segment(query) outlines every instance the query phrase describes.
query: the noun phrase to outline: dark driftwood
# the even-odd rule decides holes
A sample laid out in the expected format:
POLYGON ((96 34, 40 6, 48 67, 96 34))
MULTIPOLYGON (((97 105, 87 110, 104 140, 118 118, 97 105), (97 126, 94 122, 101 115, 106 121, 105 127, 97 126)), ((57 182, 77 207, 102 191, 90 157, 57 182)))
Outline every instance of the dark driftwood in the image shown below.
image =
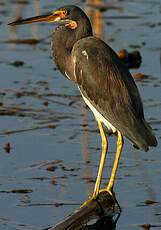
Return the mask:
MULTIPOLYGON (((56 225, 48 229, 51 230, 78 230, 83 229, 88 222, 93 219, 99 219, 106 216, 112 219, 112 215, 113 217, 117 212, 118 214, 118 206, 115 206, 115 203, 110 194, 106 192, 101 192, 97 200, 92 200, 88 202, 74 212, 70 215, 64 219, 56 225)), ((86 229, 88 229, 88 227, 85 228, 86 229)))

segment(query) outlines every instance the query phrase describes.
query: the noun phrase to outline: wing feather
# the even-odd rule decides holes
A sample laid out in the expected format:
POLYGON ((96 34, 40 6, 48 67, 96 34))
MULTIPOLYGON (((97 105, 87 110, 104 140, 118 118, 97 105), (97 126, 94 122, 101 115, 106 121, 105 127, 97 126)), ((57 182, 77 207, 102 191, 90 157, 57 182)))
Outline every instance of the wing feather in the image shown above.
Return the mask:
MULTIPOLYGON (((79 40, 74 46, 72 51, 72 55, 75 60, 75 77, 78 85, 81 92, 99 112, 106 119, 118 130, 129 139, 136 145, 141 148, 147 151, 147 140, 141 140, 147 130, 146 126, 144 124, 145 120, 144 119, 143 107, 139 93, 136 85, 130 73, 126 67, 122 62, 114 51, 105 43, 99 39, 93 37, 90 37, 79 40), (141 128, 143 132, 140 131, 141 128)), ((151 133, 148 135, 152 135, 151 133)))

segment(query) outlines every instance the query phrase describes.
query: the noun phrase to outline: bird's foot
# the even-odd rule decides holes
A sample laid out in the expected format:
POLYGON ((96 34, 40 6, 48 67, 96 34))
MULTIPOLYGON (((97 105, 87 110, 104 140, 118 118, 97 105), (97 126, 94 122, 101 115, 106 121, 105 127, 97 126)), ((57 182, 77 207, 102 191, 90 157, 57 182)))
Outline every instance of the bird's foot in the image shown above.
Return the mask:
POLYGON ((112 189, 105 188, 98 191, 99 192, 94 192, 92 196, 89 196, 89 199, 84 202, 80 207, 82 207, 86 205, 93 200, 98 200, 99 194, 103 192, 105 192, 109 193, 114 201, 115 202, 118 204, 117 200, 116 200, 114 192, 113 193, 112 189))
POLYGON ((92 196, 89 196, 89 199, 84 202, 80 207, 81 208, 86 205, 93 200, 92 196))
POLYGON ((114 191, 113 193, 113 189, 108 189, 107 187, 103 189, 101 189, 100 188, 99 193, 104 192, 106 192, 110 194, 112 198, 115 196, 114 191))
POLYGON ((99 191, 97 195, 95 192, 94 192, 92 196, 89 196, 89 199, 84 202, 80 207, 84 207, 82 206, 86 205, 93 200, 96 200, 98 197, 99 193, 99 191))
POLYGON ((99 190, 99 193, 104 192, 108 192, 111 196, 113 200, 117 205, 121 213, 121 208, 116 198, 115 194, 113 190, 113 188, 108 188, 108 185, 106 188, 99 190))

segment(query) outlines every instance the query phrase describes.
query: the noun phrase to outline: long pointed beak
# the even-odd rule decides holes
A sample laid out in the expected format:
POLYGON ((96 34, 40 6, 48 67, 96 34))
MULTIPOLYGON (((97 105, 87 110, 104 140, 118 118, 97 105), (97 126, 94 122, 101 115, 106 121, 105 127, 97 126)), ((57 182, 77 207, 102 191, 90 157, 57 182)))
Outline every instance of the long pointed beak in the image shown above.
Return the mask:
POLYGON ((38 16, 33 17, 20 20, 15 21, 8 24, 9 25, 13 26, 18 25, 29 24, 29 23, 44 22, 42 21, 53 22, 59 21, 62 19, 60 18, 64 16, 63 15, 62 11, 56 11, 54 12, 49 14, 38 16))

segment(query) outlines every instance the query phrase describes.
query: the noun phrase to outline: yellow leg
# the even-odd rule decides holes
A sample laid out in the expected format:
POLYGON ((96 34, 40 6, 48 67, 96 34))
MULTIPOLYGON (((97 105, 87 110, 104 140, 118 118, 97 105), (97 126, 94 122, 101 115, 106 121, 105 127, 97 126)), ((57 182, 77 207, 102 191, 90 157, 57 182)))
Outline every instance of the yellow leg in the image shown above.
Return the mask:
POLYGON ((100 190, 99 190, 102 177, 102 174, 105 160, 107 151, 108 144, 105 133, 104 132, 103 127, 100 121, 98 120, 97 120, 101 136, 102 142, 102 151, 100 163, 98 172, 96 181, 94 191, 91 197, 81 205, 81 207, 83 206, 91 200, 94 199, 96 199, 98 195, 100 190))
POLYGON ((105 160, 107 152, 108 142, 105 134, 104 131, 103 127, 100 121, 98 120, 97 120, 101 136, 102 142, 102 151, 100 163, 98 172, 96 181, 94 191, 92 196, 91 199, 96 199, 99 193, 100 184, 101 182, 102 176, 104 165, 105 160))
POLYGON ((90 199, 85 202, 82 206, 83 206, 92 199, 96 199, 99 193, 103 191, 107 191, 112 196, 114 200, 118 205, 120 207, 117 201, 113 192, 113 189, 115 177, 119 161, 119 160, 123 146, 124 140, 123 142, 123 137, 119 131, 118 132, 117 149, 114 162, 113 167, 111 174, 110 180, 107 187, 103 189, 99 190, 102 177, 103 167, 104 169, 104 164, 107 152, 108 143, 101 123, 99 120, 97 121, 99 127, 102 140, 102 152, 101 157, 100 164, 97 177, 93 194, 90 198, 90 199))
POLYGON ((107 187, 106 188, 101 190, 102 191, 106 191, 110 193, 114 198, 115 200, 114 194, 113 196, 113 191, 112 191, 113 189, 115 177, 119 161, 119 160, 123 146, 124 143, 122 133, 121 135, 120 131, 117 131, 118 135, 117 145, 117 149, 115 159, 113 166, 113 168, 111 174, 110 180, 107 187))

